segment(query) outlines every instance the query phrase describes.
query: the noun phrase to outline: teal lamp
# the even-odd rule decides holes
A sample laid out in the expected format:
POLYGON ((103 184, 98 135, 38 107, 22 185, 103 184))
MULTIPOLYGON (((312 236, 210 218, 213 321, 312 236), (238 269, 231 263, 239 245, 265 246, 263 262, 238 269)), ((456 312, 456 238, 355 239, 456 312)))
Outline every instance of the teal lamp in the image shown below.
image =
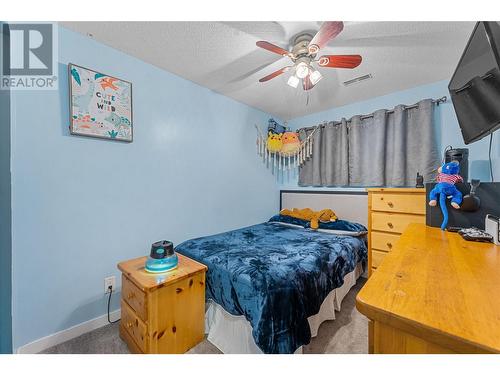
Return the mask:
POLYGON ((152 273, 161 273, 169 271, 176 268, 178 264, 178 258, 174 251, 173 243, 169 241, 163 240, 164 241, 159 241, 152 244, 151 249, 150 255, 147 260, 145 266, 145 271, 152 273))

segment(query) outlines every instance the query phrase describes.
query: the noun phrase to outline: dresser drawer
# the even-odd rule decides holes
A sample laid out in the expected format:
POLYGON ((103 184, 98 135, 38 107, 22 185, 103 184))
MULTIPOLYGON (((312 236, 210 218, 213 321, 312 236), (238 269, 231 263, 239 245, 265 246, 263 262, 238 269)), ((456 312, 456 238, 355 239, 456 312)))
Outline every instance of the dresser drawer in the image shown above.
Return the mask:
POLYGON ((378 268, 387 254, 387 252, 386 252, 373 249, 371 251, 371 264, 372 268, 378 268))
POLYGON ((371 216, 372 222, 371 226, 372 230, 377 230, 401 234, 410 223, 425 223, 425 216, 415 215, 396 214, 377 212, 372 212, 371 216))
POLYGON ((391 251, 393 247, 398 240, 400 236, 396 234, 392 234, 372 231, 370 236, 371 239, 370 246, 375 249, 386 251, 391 251))
POLYGON ((146 352, 147 331, 147 327, 145 323, 137 316, 127 303, 122 300, 121 303, 121 321, 120 323, 122 327, 133 339, 141 351, 146 352))
POLYGON ((128 303, 139 317, 144 321, 148 320, 147 319, 146 294, 140 289, 124 275, 122 273, 122 299, 128 303))
POLYGON ((426 210, 426 194, 400 194, 378 193, 372 193, 372 211, 396 212, 399 213, 425 214, 426 210))

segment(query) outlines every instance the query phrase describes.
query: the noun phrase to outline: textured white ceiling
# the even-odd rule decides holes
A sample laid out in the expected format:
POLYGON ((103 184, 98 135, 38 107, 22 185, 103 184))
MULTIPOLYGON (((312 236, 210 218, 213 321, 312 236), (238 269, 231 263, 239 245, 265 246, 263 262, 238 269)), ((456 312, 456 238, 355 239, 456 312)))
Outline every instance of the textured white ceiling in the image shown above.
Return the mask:
POLYGON ((291 38, 298 33, 307 30, 317 31, 322 22, 61 22, 63 26, 86 35, 91 34, 94 39, 208 88, 285 120, 432 82, 450 78, 474 26, 474 22, 346 22, 343 32, 319 53, 321 54, 360 54, 364 58, 360 66, 352 70, 342 69, 320 68, 324 77, 310 93, 289 87, 286 83, 290 72, 265 83, 259 83, 258 79, 290 63, 289 59, 256 47, 255 41, 265 40, 288 49, 291 38), (369 73, 373 75, 372 79, 345 87, 341 82, 369 73))

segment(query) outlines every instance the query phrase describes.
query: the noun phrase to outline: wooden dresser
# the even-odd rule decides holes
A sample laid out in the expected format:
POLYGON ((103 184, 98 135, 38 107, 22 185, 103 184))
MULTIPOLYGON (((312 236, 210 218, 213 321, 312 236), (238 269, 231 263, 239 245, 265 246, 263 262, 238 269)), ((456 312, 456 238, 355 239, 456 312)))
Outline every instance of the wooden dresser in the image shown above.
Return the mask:
POLYGON ((401 234, 410 223, 425 223, 426 205, 426 192, 425 188, 371 188, 366 190, 368 191, 368 228, 369 232, 368 241, 368 254, 369 276, 374 272, 381 263, 387 253, 391 251, 401 234))
POLYGON ((385 258, 384 262, 370 278, 357 295, 356 305, 358 310, 370 319, 369 332, 369 349, 371 353, 500 353, 500 247, 492 244, 466 241, 458 234, 447 232, 420 224, 410 224, 394 248, 385 258))
POLYGON ((118 267, 122 273, 120 337, 127 342, 129 349, 134 353, 164 354, 185 352, 203 340, 204 334, 205 292, 205 273, 208 267, 178 253, 179 263, 177 268, 166 273, 156 274, 147 273, 144 268, 147 257, 142 257, 119 263, 118 267))

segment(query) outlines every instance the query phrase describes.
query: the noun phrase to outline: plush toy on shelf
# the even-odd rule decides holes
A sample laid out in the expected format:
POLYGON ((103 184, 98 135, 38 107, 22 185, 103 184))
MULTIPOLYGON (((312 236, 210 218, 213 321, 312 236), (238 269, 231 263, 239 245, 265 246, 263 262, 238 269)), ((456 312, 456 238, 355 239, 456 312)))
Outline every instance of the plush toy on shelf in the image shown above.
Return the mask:
POLYGON ((270 152, 275 153, 280 151, 282 147, 283 144, 282 139, 282 134, 272 133, 274 132, 269 131, 268 134, 267 143, 266 141, 267 148, 270 152))
POLYGON ((438 175, 436 179, 437 183, 435 187, 431 191, 429 195, 429 206, 437 206, 437 200, 439 197, 439 203, 443 216, 443 220, 441 226, 442 231, 446 229, 448 222, 448 211, 446 205, 446 199, 451 196, 451 206, 456 209, 460 209, 460 205, 462 202, 462 193, 456 188, 455 184, 459 182, 463 182, 463 178, 459 175, 460 171, 460 167, 458 161, 453 161, 448 163, 444 163, 441 167, 438 168, 438 175))
POLYGON ((282 147, 280 151, 282 153, 286 155, 293 154, 295 154, 299 149, 301 145, 298 135, 296 132, 286 131, 288 132, 283 133, 282 140, 282 147))

